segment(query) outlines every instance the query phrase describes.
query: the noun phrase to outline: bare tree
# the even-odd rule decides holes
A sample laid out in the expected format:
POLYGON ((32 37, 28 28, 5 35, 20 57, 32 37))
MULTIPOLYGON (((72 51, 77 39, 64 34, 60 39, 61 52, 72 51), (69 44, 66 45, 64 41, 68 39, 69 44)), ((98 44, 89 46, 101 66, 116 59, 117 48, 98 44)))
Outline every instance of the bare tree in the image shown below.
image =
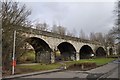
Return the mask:
POLYGON ((111 31, 111 34, 115 35, 114 36, 114 38, 115 36, 118 41, 119 44, 120 40, 120 0, 117 1, 119 2, 117 2, 115 11, 114 11, 116 16, 115 25, 111 31))
POLYGON ((59 33, 56 31, 58 31, 57 29, 57 25, 54 24, 52 28, 51 32, 55 33, 59 33))
POLYGON ((101 42, 99 43, 104 44, 105 40, 105 39, 102 33, 98 32, 100 33, 95 33, 96 39, 96 41, 101 42))
POLYGON ((53 26, 51 32, 56 33, 62 35, 66 35, 66 28, 62 26, 58 25, 60 26, 54 25, 53 26))
POLYGON ((65 35, 66 33, 66 28, 62 26, 58 26, 58 34, 65 35))
POLYGON ((84 39, 86 39, 86 36, 83 30, 81 29, 79 34, 79 38, 84 39))
POLYGON ((72 32, 68 31, 67 31, 66 35, 68 36, 75 37, 75 36, 72 32))
POLYGON ((115 23, 114 27, 111 29, 110 34, 111 36, 112 34, 115 39, 117 43, 115 44, 119 47, 117 47, 118 49, 117 50, 119 54, 120 52, 120 44, 119 46, 120 42, 120 0, 119 0, 116 2, 116 6, 114 11, 115 17, 116 15, 115 23))
POLYGON ((3 66, 4 66, 8 67, 9 70, 9 67, 8 65, 11 63, 8 61, 12 60, 10 59, 11 57, 12 49, 13 43, 12 45, 13 41, 13 32, 14 30, 18 30, 20 26, 21 27, 25 26, 28 20, 27 21, 27 17, 31 14, 31 11, 26 9, 26 6, 25 5, 21 6, 20 7, 18 2, 14 2, 10 1, 9 2, 5 1, 6 2, 2 2, 2 10, 0 10, 0 17, 2 20, 2 30, 3 28, 2 37, 2 60, 3 66))
POLYGON ((105 35, 105 40, 107 45, 110 46, 114 46, 115 40, 114 36, 109 33, 105 35))
POLYGON ((96 38, 95 33, 91 32, 89 38, 91 41, 96 41, 96 38))
POLYGON ((96 41, 107 47, 107 46, 115 44, 114 43, 114 38, 109 34, 104 34, 100 32, 99 33, 95 33, 91 32, 90 35, 90 40, 92 41, 96 41))
POLYGON ((104 45, 105 43, 105 35, 103 35, 100 31, 99 33, 95 33, 91 32, 89 37, 91 41, 96 41, 104 45))
POLYGON ((77 32, 75 28, 73 28, 72 31, 73 37, 76 37, 77 36, 77 32))
POLYGON ((36 29, 44 31, 47 31, 48 29, 48 24, 44 22, 45 23, 36 23, 35 25, 36 29))
POLYGON ((72 31, 70 31, 68 30, 66 34, 67 35, 72 37, 76 37, 77 36, 76 33, 77 33, 75 29, 73 27, 72 31))

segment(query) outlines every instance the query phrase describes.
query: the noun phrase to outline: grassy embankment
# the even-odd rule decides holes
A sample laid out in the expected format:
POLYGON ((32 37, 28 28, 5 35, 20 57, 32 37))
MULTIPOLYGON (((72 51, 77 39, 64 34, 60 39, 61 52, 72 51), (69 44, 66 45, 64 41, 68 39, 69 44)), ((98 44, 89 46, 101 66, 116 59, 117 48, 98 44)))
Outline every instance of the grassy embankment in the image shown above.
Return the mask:
MULTIPOLYGON (((16 68, 20 70, 23 71, 22 73, 34 72, 35 71, 51 70, 51 69, 55 69, 58 68, 62 66, 62 64, 59 63, 54 63, 54 64, 41 64, 39 63, 39 64, 35 64, 35 65, 17 65, 16 68)), ((107 64, 108 62, 110 62, 116 59, 115 58, 96 58, 96 59, 83 59, 78 61, 69 61, 69 62, 64 62, 66 64, 67 67, 71 65, 76 63, 76 64, 79 64, 79 63, 86 63, 87 62, 87 63, 95 62, 97 66, 101 66, 101 65, 107 64)), ((21 73, 21 72, 20 73, 21 73)))

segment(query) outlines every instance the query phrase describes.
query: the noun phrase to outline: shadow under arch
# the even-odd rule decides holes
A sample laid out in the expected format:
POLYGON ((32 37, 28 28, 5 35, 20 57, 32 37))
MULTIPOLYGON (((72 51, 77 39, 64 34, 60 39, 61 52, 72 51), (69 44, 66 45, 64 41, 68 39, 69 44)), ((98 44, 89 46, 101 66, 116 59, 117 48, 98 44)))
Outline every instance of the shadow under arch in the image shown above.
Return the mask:
POLYGON ((110 48, 109 51, 109 55, 113 55, 113 48, 110 48))
POLYGON ((35 62, 40 63, 41 62, 45 63, 49 63, 50 61, 50 57, 51 59, 50 55, 52 54, 49 54, 53 51, 52 50, 47 43, 43 40, 39 38, 35 37, 31 37, 24 40, 24 41, 28 43, 34 48, 35 52, 35 62))
POLYGON ((91 55, 95 53, 93 52, 92 48, 88 45, 83 45, 80 50, 79 52, 80 58, 81 59, 87 59, 91 58, 91 55))
POLYGON ((60 43, 57 47, 59 49, 61 56, 60 55, 60 60, 67 61, 71 60, 75 60, 76 58, 76 50, 74 46, 70 43, 68 42, 64 42, 60 43))
POLYGON ((107 54, 103 47, 98 47, 95 53, 96 57, 106 57, 106 53, 107 54))

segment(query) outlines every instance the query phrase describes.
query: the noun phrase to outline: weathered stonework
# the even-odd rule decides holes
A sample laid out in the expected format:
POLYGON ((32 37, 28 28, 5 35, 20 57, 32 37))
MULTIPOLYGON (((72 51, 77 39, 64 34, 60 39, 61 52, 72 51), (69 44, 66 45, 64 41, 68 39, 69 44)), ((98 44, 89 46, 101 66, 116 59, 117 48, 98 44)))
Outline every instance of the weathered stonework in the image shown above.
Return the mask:
MULTIPOLYGON (((53 52, 49 53, 51 63, 54 63, 55 61, 54 49, 55 50, 57 50, 58 45, 64 42, 67 42, 71 44, 75 48, 76 52, 76 57, 73 59, 79 60, 80 59, 79 56, 80 58, 79 52, 82 46, 87 45, 91 47, 94 53, 95 53, 98 47, 103 47, 104 49, 106 48, 102 45, 96 42, 92 42, 88 40, 84 40, 79 38, 73 37, 62 35, 57 34, 49 32, 36 30, 33 29, 32 32, 28 31, 29 32, 23 32, 23 34, 22 34, 25 38, 25 39, 33 37, 36 37, 41 39, 45 41, 49 46, 53 52)), ((37 56, 36 59, 38 62, 42 62, 40 60, 44 57, 40 57, 40 54, 38 58, 37 56)), ((109 51, 110 47, 107 47, 106 53, 107 52, 108 52, 107 55, 109 55, 109 51)), ((46 58, 45 56, 44 58, 46 58)), ((48 61, 48 58, 47 59, 48 61)))

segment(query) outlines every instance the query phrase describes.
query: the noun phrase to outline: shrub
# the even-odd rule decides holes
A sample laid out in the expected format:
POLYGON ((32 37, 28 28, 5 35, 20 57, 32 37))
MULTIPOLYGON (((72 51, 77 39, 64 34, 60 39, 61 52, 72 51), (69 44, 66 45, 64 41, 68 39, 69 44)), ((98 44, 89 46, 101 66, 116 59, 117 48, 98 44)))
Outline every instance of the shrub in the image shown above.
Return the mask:
POLYGON ((24 62, 29 61, 34 62, 35 60, 35 52, 33 51, 29 51, 25 53, 24 52, 23 56, 20 57, 18 61, 20 63, 26 63, 24 62))
POLYGON ((85 68, 94 67, 96 66, 96 63, 92 63, 84 62, 86 63, 81 63, 81 66, 82 64, 85 68))
POLYGON ((69 66, 68 65, 68 69, 73 70, 87 70, 93 68, 95 68, 97 66, 96 63, 92 62, 86 62, 82 63, 76 63, 69 66))

